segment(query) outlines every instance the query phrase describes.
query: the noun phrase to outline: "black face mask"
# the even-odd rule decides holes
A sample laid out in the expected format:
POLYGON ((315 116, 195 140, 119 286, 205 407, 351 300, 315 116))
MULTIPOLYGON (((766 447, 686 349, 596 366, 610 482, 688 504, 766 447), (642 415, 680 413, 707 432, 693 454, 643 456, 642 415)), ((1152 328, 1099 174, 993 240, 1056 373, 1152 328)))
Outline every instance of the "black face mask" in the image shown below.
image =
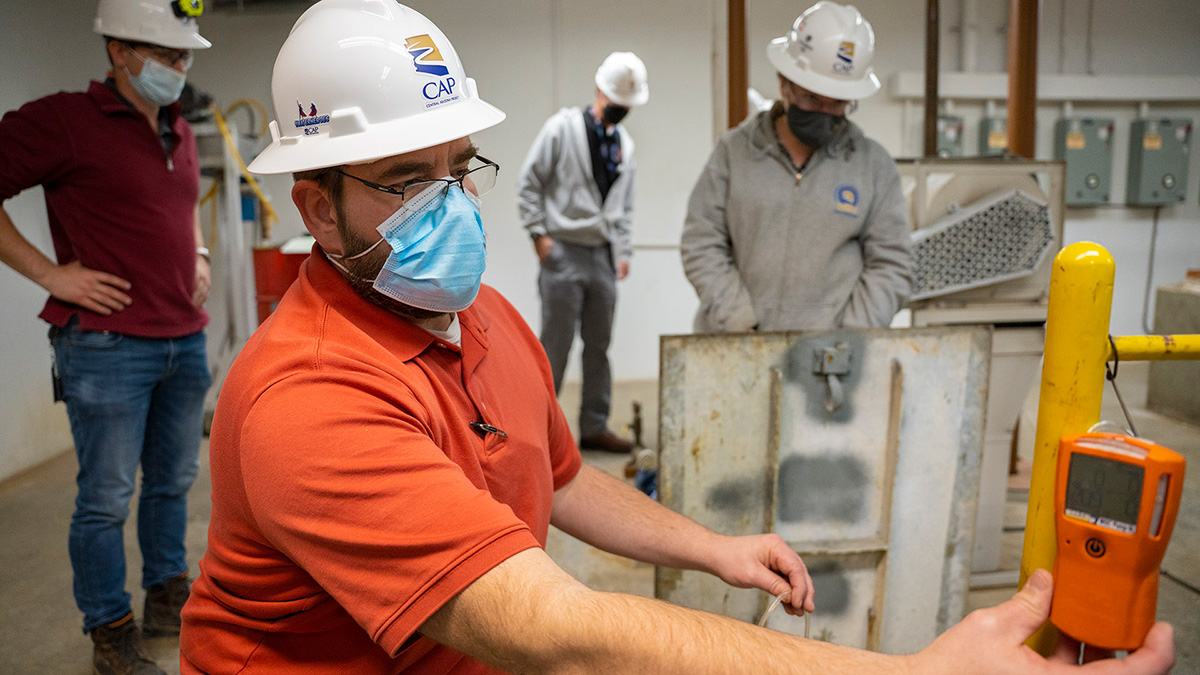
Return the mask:
POLYGON ((829 113, 803 110, 793 104, 789 104, 787 110, 787 120, 789 129, 801 142, 815 150, 823 147, 829 143, 837 132, 845 119, 844 116, 833 115, 829 113))
POLYGON ((618 124, 629 112, 629 108, 610 103, 605 105, 601 112, 601 118, 604 123, 609 124, 618 124))

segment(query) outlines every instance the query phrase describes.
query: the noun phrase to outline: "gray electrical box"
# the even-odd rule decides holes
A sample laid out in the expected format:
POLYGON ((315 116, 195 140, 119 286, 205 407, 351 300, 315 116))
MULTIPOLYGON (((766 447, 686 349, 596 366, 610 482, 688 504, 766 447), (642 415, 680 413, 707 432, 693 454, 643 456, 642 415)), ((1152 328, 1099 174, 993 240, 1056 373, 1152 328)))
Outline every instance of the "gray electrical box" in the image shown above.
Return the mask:
POLYGON ((937 153, 939 157, 961 157, 963 153, 963 137, 964 121, 962 117, 955 115, 939 115, 937 122, 937 153))
POLYGON ((979 139, 978 144, 980 156, 996 156, 1003 155, 1008 149, 1007 125, 1005 117, 990 117, 984 116, 979 123, 979 139))
POLYGON ((1112 176, 1114 121, 1107 118, 1072 117, 1059 119, 1055 126, 1055 158, 1067 161, 1065 200, 1067 205, 1090 205, 1103 204, 1109 201, 1112 176))
POLYGON ((1181 203, 1186 198, 1186 190, 1192 120, 1184 118, 1141 118, 1131 122, 1129 160, 1126 203, 1132 205, 1163 205, 1181 203))

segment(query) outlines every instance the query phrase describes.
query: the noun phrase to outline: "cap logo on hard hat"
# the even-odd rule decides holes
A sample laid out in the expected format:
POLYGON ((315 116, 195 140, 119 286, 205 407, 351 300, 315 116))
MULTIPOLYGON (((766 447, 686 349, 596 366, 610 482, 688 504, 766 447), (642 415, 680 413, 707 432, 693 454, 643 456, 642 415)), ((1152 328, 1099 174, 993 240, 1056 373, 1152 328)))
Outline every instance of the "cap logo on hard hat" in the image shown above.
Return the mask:
POLYGON ((855 43, 848 41, 844 41, 840 43, 837 51, 836 58, 832 65, 833 72, 841 74, 849 74, 853 69, 853 59, 855 48, 855 43))
POLYGON ((405 44, 405 48, 413 58, 415 68, 417 72, 440 77, 448 75, 449 71, 440 52, 430 35, 424 34, 407 38, 405 44))
POLYGON ((430 34, 422 34, 405 39, 405 48, 412 58, 416 72, 437 78, 435 82, 429 82, 421 86, 422 96, 428 101, 425 105, 426 109, 456 101, 461 98, 459 82, 453 77, 449 77, 449 70, 442 55, 430 34))
POLYGON ((299 118, 294 121, 296 128, 303 129, 305 135, 318 135, 321 131, 316 125, 327 123, 331 120, 330 115, 321 115, 315 103, 310 101, 308 113, 298 99, 296 102, 299 114, 299 118))

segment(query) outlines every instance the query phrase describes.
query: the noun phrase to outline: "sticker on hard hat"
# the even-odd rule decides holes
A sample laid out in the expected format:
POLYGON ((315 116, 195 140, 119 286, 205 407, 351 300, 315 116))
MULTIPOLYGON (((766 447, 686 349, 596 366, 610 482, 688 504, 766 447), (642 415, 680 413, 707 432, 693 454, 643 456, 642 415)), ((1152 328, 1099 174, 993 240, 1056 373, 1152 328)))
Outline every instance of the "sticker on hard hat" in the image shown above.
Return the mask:
POLYGON ((847 215, 854 216, 858 214, 859 193, 855 187, 847 185, 842 185, 837 188, 835 192, 835 199, 836 203, 835 210, 839 213, 847 215))
POLYGON ((177 0, 171 3, 172 10, 178 18, 197 18, 203 15, 203 0, 177 0))
POLYGON ((458 100, 461 96, 457 93, 458 83, 455 78, 449 76, 450 70, 446 65, 440 51, 428 33, 407 38, 405 42, 405 48, 412 58, 416 72, 438 78, 421 86, 421 95, 429 102, 424 106, 428 108, 458 100))
POLYGON ((315 103, 310 102, 308 111, 306 112, 304 106, 297 100, 299 119, 294 121, 296 128, 303 129, 305 135, 316 135, 320 133, 319 129, 316 125, 330 122, 330 115, 321 115, 319 112, 315 103))
POLYGON ((405 48, 413 58, 416 72, 437 76, 444 76, 449 74, 449 68, 444 65, 442 56, 436 45, 429 34, 425 34, 406 38, 405 48))
POLYGON ((848 74, 853 70, 853 59, 855 48, 855 43, 848 41, 842 41, 838 49, 836 60, 833 62, 832 69, 835 73, 848 74))

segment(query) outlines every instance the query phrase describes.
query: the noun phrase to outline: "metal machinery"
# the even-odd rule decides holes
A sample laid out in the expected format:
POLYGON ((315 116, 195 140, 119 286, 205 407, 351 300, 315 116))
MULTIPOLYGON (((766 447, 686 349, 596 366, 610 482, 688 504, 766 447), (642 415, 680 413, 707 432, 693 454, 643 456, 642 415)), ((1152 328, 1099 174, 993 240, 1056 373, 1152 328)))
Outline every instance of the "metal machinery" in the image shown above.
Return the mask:
POLYGON ((1025 398, 1039 377, 1053 253, 1062 246, 1066 168, 1063 162, 1016 159, 932 159, 898 160, 914 232, 916 298, 910 305, 913 327, 989 324, 994 327, 976 530, 972 559, 972 586, 1015 583, 1015 571, 1001 572, 1000 546, 1008 476, 1017 423, 1025 398))
MULTIPOLYGON (((811 636, 824 641, 889 653, 915 653, 964 616, 980 463, 991 341, 989 327, 961 326, 896 331, 876 329, 668 336, 661 337, 659 498, 665 506, 725 535, 776 533, 806 560, 818 598, 811 636)), ((757 590, 731 588, 718 578, 701 572, 660 567, 656 570, 655 598, 751 622, 766 610, 771 596, 757 590)), ((776 612, 766 625, 795 635, 805 635, 807 621, 776 612)))
POLYGON ((197 140, 202 178, 210 179, 208 194, 201 202, 201 223, 212 257, 212 287, 208 304, 210 323, 207 329, 209 366, 214 381, 206 401, 206 428, 213 412, 222 381, 233 361, 258 324, 256 316, 252 249, 259 239, 262 212, 253 192, 242 177, 242 157, 253 157, 263 146, 262 140, 241 133, 231 121, 223 124, 214 116, 207 121, 193 122, 192 127, 197 140))

